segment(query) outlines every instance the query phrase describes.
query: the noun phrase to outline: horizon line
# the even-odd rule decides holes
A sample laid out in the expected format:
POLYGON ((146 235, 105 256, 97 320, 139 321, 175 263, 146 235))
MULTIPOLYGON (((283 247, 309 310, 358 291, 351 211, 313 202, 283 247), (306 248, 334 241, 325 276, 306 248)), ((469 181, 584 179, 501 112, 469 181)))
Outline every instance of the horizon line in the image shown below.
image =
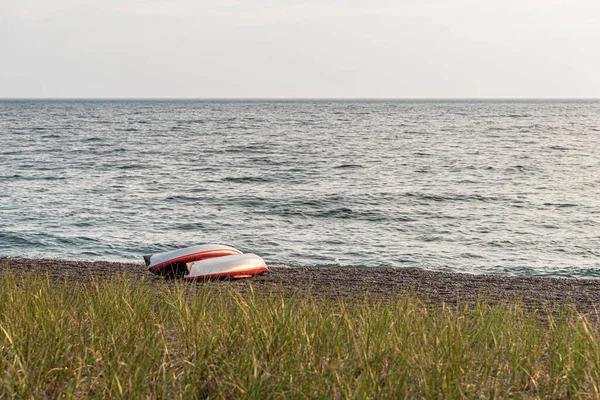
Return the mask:
POLYGON ((204 101, 544 101, 561 100, 566 101, 589 100, 600 100, 600 97, 0 97, 0 101, 13 101, 22 100, 26 101, 45 100, 70 101, 80 100, 95 101, 204 101))

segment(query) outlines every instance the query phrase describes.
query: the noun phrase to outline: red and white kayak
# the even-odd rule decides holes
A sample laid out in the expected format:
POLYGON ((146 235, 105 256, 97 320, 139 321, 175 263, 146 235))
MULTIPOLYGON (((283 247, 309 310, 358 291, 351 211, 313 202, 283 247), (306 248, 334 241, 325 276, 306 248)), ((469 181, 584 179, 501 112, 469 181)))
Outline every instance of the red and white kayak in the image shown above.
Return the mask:
POLYGON ((143 256, 149 271, 155 274, 174 277, 182 277, 187 280, 192 280, 216 277, 250 277, 259 273, 268 272, 268 268, 262 258, 254 254, 244 254, 233 247, 213 244, 204 244, 167 252, 143 256))
POLYGON ((193 280, 216 277, 230 277, 235 278, 250 277, 258 273, 268 272, 268 268, 262 258, 254 254, 240 254, 208 259, 187 264, 188 273, 184 275, 184 280, 193 280))
POLYGON ((172 265, 180 263, 185 263, 238 254, 243 252, 229 246, 213 244, 205 244, 203 245, 198 245, 172 251, 150 255, 143 256, 147 267, 150 272, 161 275, 161 271, 172 265))

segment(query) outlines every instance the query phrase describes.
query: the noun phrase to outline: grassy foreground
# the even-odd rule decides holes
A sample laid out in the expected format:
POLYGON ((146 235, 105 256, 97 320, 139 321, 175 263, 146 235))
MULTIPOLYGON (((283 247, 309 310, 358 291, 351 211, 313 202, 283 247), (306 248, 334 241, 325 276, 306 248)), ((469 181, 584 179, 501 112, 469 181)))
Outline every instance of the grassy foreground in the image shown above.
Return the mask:
POLYGON ((377 302, 367 297, 348 301, 319 298, 310 295, 272 294, 219 289, 216 285, 165 284, 161 281, 134 281, 124 277, 75 285, 71 282, 55 283, 43 277, 0 275, 0 398, 122 398, 391 398, 414 397, 438 398, 571 397, 598 397, 600 392, 600 324, 566 308, 558 316, 527 311, 518 304, 492 306, 482 303, 470 308, 426 307, 416 298, 408 295, 377 302))

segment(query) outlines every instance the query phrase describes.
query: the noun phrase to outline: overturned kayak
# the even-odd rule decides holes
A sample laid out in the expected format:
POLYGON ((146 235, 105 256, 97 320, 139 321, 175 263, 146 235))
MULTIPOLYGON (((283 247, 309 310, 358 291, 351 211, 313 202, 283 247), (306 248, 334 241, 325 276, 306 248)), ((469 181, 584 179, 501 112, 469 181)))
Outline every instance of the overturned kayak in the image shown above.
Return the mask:
POLYGON ((153 273, 162 275, 190 262, 205 260, 217 257, 221 257, 241 254, 242 252, 232 247, 223 245, 211 244, 205 244, 203 245, 198 245, 172 251, 143 256, 146 265, 149 271, 153 273))
POLYGON ((187 272, 184 276, 184 280, 193 280, 217 277, 230 277, 235 278, 250 277, 258 273, 268 272, 268 268, 262 258, 254 254, 240 254, 236 255, 225 256, 187 263, 187 272))
POLYGON ((181 277, 187 280, 192 280, 216 277, 231 277, 235 278, 250 277, 259 273, 268 272, 268 268, 262 258, 254 254, 244 254, 240 251, 230 246, 211 244, 203 244, 172 251, 143 256, 146 266, 150 272, 168 277, 181 277))

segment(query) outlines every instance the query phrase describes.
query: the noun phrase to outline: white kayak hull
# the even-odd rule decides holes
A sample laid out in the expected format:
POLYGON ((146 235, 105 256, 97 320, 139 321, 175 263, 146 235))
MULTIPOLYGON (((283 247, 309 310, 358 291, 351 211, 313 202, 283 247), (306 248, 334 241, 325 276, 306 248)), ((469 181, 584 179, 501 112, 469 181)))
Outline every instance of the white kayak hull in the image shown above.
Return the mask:
POLYGON ((242 254, 242 252, 232 247, 223 245, 211 244, 203 244, 167 252, 144 256, 144 260, 149 271, 156 274, 160 274, 170 266, 181 263, 188 263, 202 260, 206 260, 218 257, 223 257, 242 254))
POLYGON ((193 280, 220 277, 246 277, 251 276, 268 271, 268 267, 262 258, 254 254, 240 254, 207 259, 199 261, 193 262, 187 264, 188 273, 184 275, 184 280, 193 280))

